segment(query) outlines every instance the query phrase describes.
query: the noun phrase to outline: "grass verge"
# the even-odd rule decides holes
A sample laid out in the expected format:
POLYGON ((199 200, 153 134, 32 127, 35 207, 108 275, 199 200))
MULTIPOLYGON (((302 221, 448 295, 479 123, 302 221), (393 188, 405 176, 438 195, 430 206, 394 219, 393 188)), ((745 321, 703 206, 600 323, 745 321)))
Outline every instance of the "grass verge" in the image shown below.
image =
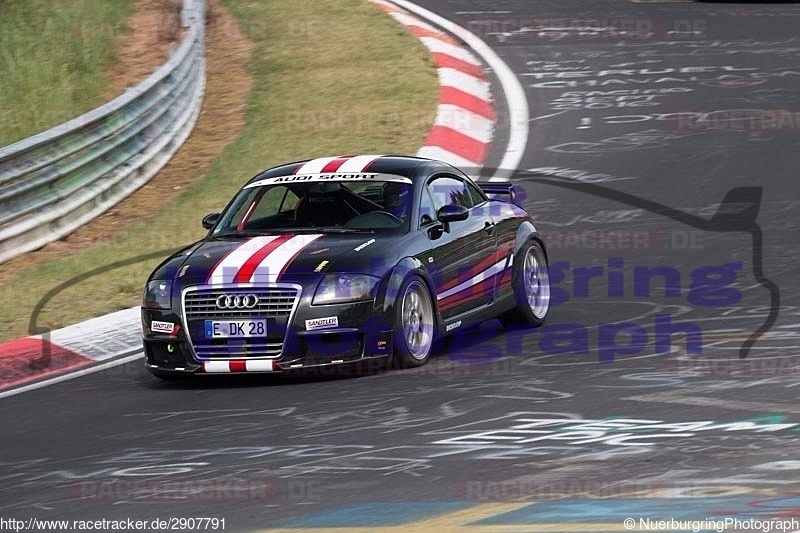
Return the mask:
MULTIPOLYGON (((293 160, 324 155, 354 153, 413 153, 421 146, 433 122, 438 95, 436 71, 426 49, 408 31, 367 0, 273 0, 269 2, 226 0, 222 2, 234 15, 243 33, 253 40, 254 48, 248 70, 254 81, 246 107, 244 132, 218 156, 196 184, 158 208, 156 213, 95 242, 86 244, 86 249, 24 269, 4 281, 0 301, 0 341, 26 335, 30 313, 42 296, 55 286, 91 270, 104 267, 117 261, 184 245, 204 235, 199 221, 203 214, 220 209, 247 178, 265 167, 293 160)), ((55 328, 140 303, 142 283, 158 260, 150 260, 98 274, 61 292, 45 308, 37 323, 55 328)), ((155 179, 170 180, 163 172, 155 179)), ((231 28, 213 28, 223 33, 231 28)), ((216 126, 224 131, 225 123, 216 126)))
POLYGON ((48 129, 95 107, 103 102, 111 86, 107 73, 115 59, 118 38, 128 32, 127 21, 133 10, 132 0, 71 0, 66 2, 53 0, 2 0, 0 4, 0 107, 0 147, 48 129))

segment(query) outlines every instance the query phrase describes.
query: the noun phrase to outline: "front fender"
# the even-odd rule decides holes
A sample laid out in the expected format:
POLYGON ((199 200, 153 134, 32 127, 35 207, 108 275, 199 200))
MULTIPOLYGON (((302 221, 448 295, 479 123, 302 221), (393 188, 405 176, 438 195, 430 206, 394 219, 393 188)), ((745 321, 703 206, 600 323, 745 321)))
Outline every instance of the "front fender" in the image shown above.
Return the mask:
POLYGON ((414 257, 405 257, 386 275, 379 285, 375 299, 376 313, 386 317, 392 317, 403 281, 411 274, 418 274, 426 284, 432 299, 434 311, 436 316, 436 329, 442 331, 442 320, 438 307, 435 295, 434 284, 429 271, 421 261, 414 257))

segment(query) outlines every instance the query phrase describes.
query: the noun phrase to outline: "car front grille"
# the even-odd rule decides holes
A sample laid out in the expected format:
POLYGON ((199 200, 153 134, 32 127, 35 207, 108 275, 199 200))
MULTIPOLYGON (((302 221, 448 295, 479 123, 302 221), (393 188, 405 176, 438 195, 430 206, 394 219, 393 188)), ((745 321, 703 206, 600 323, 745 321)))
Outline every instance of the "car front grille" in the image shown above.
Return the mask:
POLYGON ((285 336, 291 322, 291 318, 299 297, 300 291, 299 287, 282 285, 266 287, 193 287, 186 290, 183 299, 183 312, 190 340, 197 356, 201 359, 217 359, 278 357, 282 353, 285 336), (267 336, 246 338, 206 338, 204 326, 206 320, 226 320, 229 319, 267 319, 267 336), (220 296, 244 296, 255 295, 259 300, 252 309, 218 309, 217 300, 220 296))

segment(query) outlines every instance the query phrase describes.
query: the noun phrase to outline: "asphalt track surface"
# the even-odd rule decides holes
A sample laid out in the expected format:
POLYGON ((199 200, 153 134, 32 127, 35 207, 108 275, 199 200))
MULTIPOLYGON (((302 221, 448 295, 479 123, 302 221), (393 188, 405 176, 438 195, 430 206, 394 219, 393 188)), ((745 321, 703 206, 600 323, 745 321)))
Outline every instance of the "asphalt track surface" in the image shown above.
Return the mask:
MULTIPOLYGON (((800 9, 796 5, 529 1, 483 2, 427 0, 421 4, 477 33, 499 53, 524 82, 531 109, 531 137, 521 169, 567 176, 575 188, 527 174, 517 178, 527 191, 526 203, 548 239, 551 263, 570 262, 558 286, 569 299, 553 308, 549 324, 571 327, 563 345, 587 353, 562 353, 544 331, 507 332, 495 321, 459 334, 422 369, 334 379, 212 379, 189 385, 164 384, 148 376, 139 362, 0 400, 0 518, 85 519, 225 517, 227 530, 384 526, 438 530, 444 525, 479 531, 544 531, 561 522, 569 530, 623 531, 623 519, 798 518, 800 474, 797 289, 799 124, 782 117, 774 126, 729 110, 800 111, 800 39, 796 38, 800 9), (563 19, 635 19, 656 34, 647 37, 514 31, 536 19, 545 27, 563 19), (743 263, 728 291, 711 307, 690 276, 734 261, 743 263), (669 354, 657 353, 656 315, 702 332, 702 354, 688 354, 684 336, 675 334, 669 354), (636 267, 662 267, 680 275, 678 295, 665 295, 662 280, 635 294, 632 275, 636 267), (765 277, 780 289, 778 318, 740 360, 742 345, 774 312, 775 295, 757 275, 759 261, 765 277), (704 224, 686 214, 709 222, 729 190, 738 187, 763 187, 744 192, 721 225, 704 224), (634 347, 614 353, 610 333, 614 323, 628 323, 634 347), (583 294, 578 267, 604 267, 583 294), (760 249, 748 219, 756 204, 763 245, 760 249), (684 111, 707 117, 705 124, 673 118, 684 111), (493 18, 507 25, 493 28, 481 22, 493 18), (715 231, 741 221, 740 231, 715 231), (679 210, 682 216, 640 200, 679 210)), ((614 342, 627 345, 630 338, 621 332, 614 342)))

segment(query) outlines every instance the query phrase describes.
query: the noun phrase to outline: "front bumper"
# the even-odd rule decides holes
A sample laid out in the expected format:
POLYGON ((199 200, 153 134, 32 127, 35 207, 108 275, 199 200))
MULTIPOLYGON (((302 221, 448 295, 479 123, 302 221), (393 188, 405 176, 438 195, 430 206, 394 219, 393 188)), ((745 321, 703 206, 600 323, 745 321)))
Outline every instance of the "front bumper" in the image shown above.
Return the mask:
POLYGON ((372 300, 352 303, 312 306, 308 298, 301 297, 296 308, 283 328, 276 326, 283 336, 281 352, 276 355, 254 352, 243 355, 239 353, 241 347, 231 343, 230 356, 218 353, 212 357, 200 357, 194 345, 201 333, 193 322, 187 326, 181 309, 166 310, 142 308, 144 350, 146 368, 154 374, 163 376, 193 374, 268 373, 316 370, 322 373, 328 368, 362 362, 384 362, 392 353, 392 312, 378 312, 372 300), (336 316, 336 325, 318 327, 319 319, 328 319, 336 316))

